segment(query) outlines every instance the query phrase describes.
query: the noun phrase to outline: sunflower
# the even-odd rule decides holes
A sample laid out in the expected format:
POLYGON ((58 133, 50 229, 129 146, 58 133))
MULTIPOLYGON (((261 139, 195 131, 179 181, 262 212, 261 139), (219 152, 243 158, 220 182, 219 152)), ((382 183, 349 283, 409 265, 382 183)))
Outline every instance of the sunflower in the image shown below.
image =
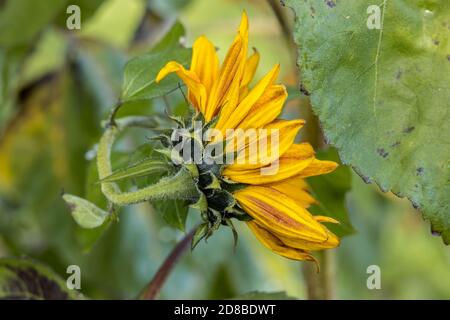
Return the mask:
MULTIPOLYGON (((269 157, 270 163, 263 161, 260 153, 251 146, 260 140, 259 135, 251 141, 247 140, 241 153, 247 162, 226 164, 218 170, 213 170, 221 184, 238 184, 239 188, 231 189, 232 198, 225 207, 219 208, 213 204, 218 195, 223 196, 226 191, 221 190, 208 198, 208 210, 218 216, 226 217, 231 211, 242 210, 251 218, 245 222, 259 241, 274 252, 289 259, 315 261, 310 251, 333 248, 339 245, 339 239, 322 223, 340 223, 330 217, 313 215, 306 209, 316 202, 309 192, 304 178, 329 173, 338 166, 335 162, 317 160, 309 143, 295 143, 296 134, 304 124, 304 120, 284 120, 278 118, 288 95, 285 86, 275 83, 281 66, 277 64, 253 86, 250 85, 254 77, 260 58, 259 52, 255 49, 248 56, 248 18, 244 11, 237 34, 220 66, 214 45, 204 36, 199 37, 193 45, 192 61, 189 70, 176 61, 168 62, 160 71, 156 80, 158 82, 171 73, 176 73, 182 80, 188 89, 188 99, 198 115, 199 114, 217 130, 224 132, 228 129, 270 129, 279 131, 276 156, 269 157), (262 175, 261 169, 271 166, 275 161, 278 167, 274 174, 262 175)), ((211 193, 208 186, 200 187, 207 195, 211 193)), ((206 185, 211 185, 212 177, 206 185)))

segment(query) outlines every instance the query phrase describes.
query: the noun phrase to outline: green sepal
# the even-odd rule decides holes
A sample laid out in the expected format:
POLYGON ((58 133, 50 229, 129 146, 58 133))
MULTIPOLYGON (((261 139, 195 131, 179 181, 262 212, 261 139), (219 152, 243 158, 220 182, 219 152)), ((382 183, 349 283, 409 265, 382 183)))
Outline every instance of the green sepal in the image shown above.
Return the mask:
POLYGON ((197 209, 201 212, 207 212, 208 206, 207 199, 204 193, 197 188, 197 189, 199 196, 198 200, 194 203, 189 206, 192 208, 197 209))
POLYGON ((228 215, 231 217, 236 219, 240 221, 250 221, 254 219, 247 213, 237 205, 238 206, 233 207, 231 211, 228 215))
POLYGON ((226 218, 224 220, 227 226, 228 225, 230 227, 233 235, 234 246, 234 250, 236 249, 238 241, 238 234, 231 220, 232 219, 226 218))
POLYGON ((212 172, 208 171, 208 172, 201 173, 199 176, 199 181, 201 184, 203 189, 221 189, 221 185, 220 181, 212 172))
POLYGON ((193 238, 191 242, 191 250, 195 250, 194 249, 201 240, 207 235, 208 231, 208 224, 206 223, 202 223, 204 224, 199 225, 196 230, 193 236, 193 238))
POLYGON ((213 209, 223 212, 230 212, 235 205, 236 205, 236 201, 233 195, 227 191, 225 190, 218 189, 214 189, 211 194, 207 196, 208 200, 208 206, 213 209))

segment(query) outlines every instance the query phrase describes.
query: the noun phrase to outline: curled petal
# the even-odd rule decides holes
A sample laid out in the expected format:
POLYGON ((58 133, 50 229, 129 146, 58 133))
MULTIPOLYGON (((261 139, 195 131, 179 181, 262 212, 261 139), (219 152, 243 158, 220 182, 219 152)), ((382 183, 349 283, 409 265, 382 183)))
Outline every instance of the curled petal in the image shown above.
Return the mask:
MULTIPOLYGON (((193 51, 190 70, 194 72, 198 77, 201 83, 204 85, 208 94, 210 92, 213 84, 218 78, 219 62, 215 47, 205 36, 200 36, 194 43, 193 47, 193 51)), ((205 112, 204 110, 201 112, 205 112)))
POLYGON ((190 70, 186 70, 182 65, 174 61, 170 61, 161 69, 156 78, 156 82, 159 82, 169 74, 175 72, 183 81, 189 89, 189 99, 192 104, 199 110, 203 110, 206 104, 207 98, 206 90, 204 86, 201 82, 196 73, 190 70))
POLYGON ((294 248, 287 246, 278 238, 267 230, 259 226, 255 221, 251 221, 246 223, 250 229, 254 234, 259 241, 266 247, 276 253, 284 257, 294 260, 302 260, 313 261, 317 263, 316 259, 311 255, 303 250, 294 248))

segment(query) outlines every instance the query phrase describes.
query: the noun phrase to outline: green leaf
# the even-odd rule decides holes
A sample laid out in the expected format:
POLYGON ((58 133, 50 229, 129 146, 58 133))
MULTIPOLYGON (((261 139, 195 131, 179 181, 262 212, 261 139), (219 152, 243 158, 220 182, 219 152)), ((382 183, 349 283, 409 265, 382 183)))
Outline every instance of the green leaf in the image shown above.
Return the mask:
POLYGON ((189 64, 191 56, 191 50, 181 46, 179 42, 180 38, 184 35, 184 31, 179 22, 176 22, 170 31, 152 51, 144 55, 135 58, 128 62, 125 68, 124 75, 124 80, 122 96, 122 101, 128 101, 146 99, 150 99, 162 96, 178 88, 179 79, 174 75, 170 75, 157 84, 155 81, 157 75, 167 62, 172 61, 176 61, 185 66, 189 64))
POLYGON ((68 194, 64 194, 62 197, 69 207, 72 215, 77 224, 83 228, 89 229, 96 228, 102 225, 105 221, 109 215, 109 213, 99 208, 94 204, 80 197, 68 194))
POLYGON ((8 0, 3 6, 0 12, 0 47, 13 47, 23 45, 32 40, 47 24, 51 22, 57 13, 60 12, 66 3, 66 0, 55 0, 50 4, 44 1, 22 0, 8 0))
POLYGON ((126 168, 118 170, 109 176, 99 181, 102 182, 114 182, 120 180, 141 177, 157 173, 170 172, 173 167, 166 161, 161 160, 159 159, 149 158, 141 161, 137 163, 133 164, 126 168))
POLYGON ((156 210, 163 215, 164 220, 168 223, 171 227, 176 228, 182 231, 186 231, 185 230, 186 219, 188 214, 188 203, 183 200, 164 200, 160 201, 156 201, 152 203, 156 210))
POLYGON ((288 95, 286 102, 303 98, 304 98, 308 97, 296 87, 294 86, 287 86, 286 88, 288 95))
POLYGON ((287 295, 286 292, 281 291, 279 292, 269 292, 253 291, 233 298, 230 300, 292 300, 297 299, 287 295))
MULTIPOLYGON (((308 178, 308 183, 310 186, 315 199, 320 203, 311 207, 310 211, 314 214, 329 216, 339 221, 341 224, 327 224, 328 228, 340 237, 354 233, 355 231, 350 221, 346 204, 346 195, 351 189, 351 181, 352 177, 350 168, 346 166, 340 165, 334 172, 327 174, 308 178)), ((317 151, 317 158, 321 160, 331 160, 339 163, 339 156, 335 148, 330 148, 326 151, 317 151)))
POLYGON ((52 270, 43 264, 26 259, 0 258, 0 299, 41 300, 60 300, 77 299, 81 297, 75 290, 69 290, 64 280, 52 270))
POLYGON ((433 233, 440 233, 445 243, 450 243, 450 220, 448 170, 448 161, 450 157, 450 121, 448 103, 450 99, 450 55, 448 23, 450 19, 450 1, 397 0, 380 1, 382 29, 367 29, 368 6, 374 4, 371 0, 313 1, 299 1, 287 0, 287 5, 292 7, 297 15, 294 36, 299 48, 299 62, 303 85, 311 95, 312 107, 321 120, 326 135, 330 142, 336 146, 343 162, 352 166, 367 182, 375 181, 383 191, 391 191, 397 195, 410 199, 414 206, 420 208, 425 219, 430 221, 433 233))

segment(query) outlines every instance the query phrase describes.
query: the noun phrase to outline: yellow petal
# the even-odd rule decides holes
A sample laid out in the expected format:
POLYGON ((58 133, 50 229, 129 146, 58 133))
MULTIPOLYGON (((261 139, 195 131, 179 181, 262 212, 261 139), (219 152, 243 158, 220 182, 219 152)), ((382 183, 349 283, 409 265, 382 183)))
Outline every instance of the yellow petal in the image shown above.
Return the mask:
POLYGON ((304 124, 304 120, 299 119, 295 120, 284 120, 280 119, 272 122, 261 129, 253 131, 254 135, 249 135, 244 133, 251 133, 251 131, 235 131, 235 136, 227 140, 227 153, 233 150, 237 151, 237 156, 234 164, 227 166, 222 174, 226 175, 231 171, 238 171, 256 169, 268 164, 274 161, 284 154, 292 145, 299 130, 304 124), (240 132, 244 134, 238 134, 240 132))
POLYGON ((323 161, 316 159, 314 159, 311 163, 300 172, 298 173, 299 177, 303 178, 325 174, 329 173, 335 170, 338 166, 338 164, 332 161, 323 161))
POLYGON ((218 79, 212 87, 208 102, 204 116, 207 121, 211 120, 219 111, 223 107, 227 106, 233 110, 239 101, 240 82, 243 74, 247 54, 248 38, 248 17, 244 11, 238 33, 233 43, 228 51, 220 70, 218 79))
POLYGON ((274 162, 267 166, 255 169, 245 170, 234 170, 232 166, 228 166, 223 170, 223 175, 232 180, 237 182, 255 185, 259 185, 276 182, 293 177, 304 171, 314 159, 314 152, 311 146, 307 143, 300 144, 294 144, 279 158, 278 163, 274 162))
POLYGON ((315 220, 310 213, 292 199, 278 191, 268 188, 257 186, 250 186, 233 193, 236 199, 241 207, 262 226, 277 235, 292 238, 297 238, 310 241, 319 242, 327 241, 328 236, 325 227, 315 220))
MULTIPOLYGON (((308 208, 310 205, 318 203, 307 190, 308 190, 306 183, 303 179, 296 176, 294 177, 277 182, 265 185, 264 186, 274 189, 286 195, 298 203, 305 208, 308 208)), ((321 221, 317 219, 318 215, 313 217, 318 221, 321 222, 321 221)))
POLYGON ((249 85, 254 76, 258 66, 260 60, 260 56, 258 51, 254 48, 253 49, 253 54, 248 58, 246 62, 242 79, 241 84, 241 88, 249 85))
POLYGON ((218 76, 219 62, 214 45, 204 36, 200 36, 194 43, 193 47, 193 51, 190 69, 192 71, 197 75, 200 81, 205 87, 207 93, 210 93, 213 83, 217 80, 218 76))
POLYGON ((273 84, 278 75, 279 71, 279 66, 278 64, 267 74, 261 79, 258 83, 238 105, 237 107, 229 103, 223 106, 216 128, 220 130, 224 133, 226 129, 231 129, 236 128, 239 123, 245 118, 254 104, 258 101, 265 91, 267 87, 273 84))
POLYGON ((262 127, 269 123, 273 121, 279 116, 281 112, 288 95, 286 89, 283 85, 273 85, 268 87, 261 97, 257 101, 252 107, 246 116, 238 126, 238 128, 246 129, 251 128, 257 128, 262 127))
POLYGON ((159 82, 169 74, 174 72, 181 78, 188 88, 189 92, 189 99, 192 104, 199 110, 204 110, 204 106, 206 105, 207 96, 205 87, 200 81, 197 75, 193 71, 187 70, 180 64, 174 61, 166 63, 166 66, 161 69, 156 78, 156 82, 159 82))
POLYGON ((284 257, 295 260, 304 260, 317 262, 313 256, 302 250, 297 249, 293 248, 287 246, 283 243, 275 236, 265 229, 261 227, 254 221, 247 222, 247 224, 250 229, 254 234, 259 241, 266 247, 276 253, 284 257))
POLYGON ((312 251, 318 250, 329 249, 334 248, 338 246, 340 242, 338 237, 327 229, 327 239, 321 242, 309 241, 296 237, 286 237, 280 236, 279 239, 287 246, 298 249, 312 251))
POLYGON ((314 216, 314 219, 319 222, 323 222, 330 223, 339 224, 341 223, 333 218, 326 216, 314 216))

